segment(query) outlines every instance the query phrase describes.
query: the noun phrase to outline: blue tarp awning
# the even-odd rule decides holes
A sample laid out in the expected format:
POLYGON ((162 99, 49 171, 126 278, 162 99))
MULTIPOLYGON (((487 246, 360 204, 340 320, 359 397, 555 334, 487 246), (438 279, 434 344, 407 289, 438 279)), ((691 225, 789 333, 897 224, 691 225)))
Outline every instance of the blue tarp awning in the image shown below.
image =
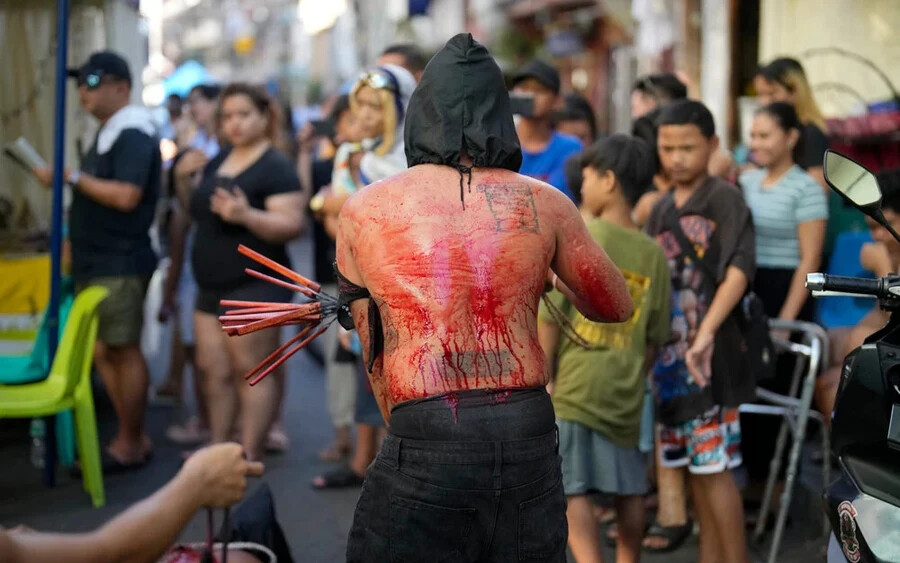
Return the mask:
POLYGON ((169 76, 164 79, 163 84, 165 91, 165 95, 176 94, 185 98, 193 87, 202 84, 214 82, 212 77, 204 66, 197 61, 191 60, 184 63, 174 70, 169 76))

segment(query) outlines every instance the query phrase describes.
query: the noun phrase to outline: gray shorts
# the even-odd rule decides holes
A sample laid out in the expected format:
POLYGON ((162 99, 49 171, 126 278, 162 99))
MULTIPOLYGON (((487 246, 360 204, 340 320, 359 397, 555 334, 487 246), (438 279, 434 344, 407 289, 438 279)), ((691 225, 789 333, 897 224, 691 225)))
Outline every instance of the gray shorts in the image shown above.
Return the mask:
POLYGON ((562 459, 563 488, 566 495, 579 495, 594 492, 599 492, 617 495, 642 495, 648 493, 649 487, 647 474, 648 456, 637 448, 627 448, 616 445, 598 432, 577 422, 556 419, 559 430, 559 453, 562 459))

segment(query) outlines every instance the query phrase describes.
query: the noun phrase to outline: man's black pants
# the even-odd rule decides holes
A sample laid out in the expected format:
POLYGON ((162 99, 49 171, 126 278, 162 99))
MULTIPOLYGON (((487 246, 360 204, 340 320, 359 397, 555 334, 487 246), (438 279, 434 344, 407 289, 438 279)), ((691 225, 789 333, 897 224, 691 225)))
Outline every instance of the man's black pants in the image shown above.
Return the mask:
POLYGON ((505 391, 466 391, 399 405, 392 412, 389 432, 378 456, 366 474, 349 539, 347 553, 348 562, 504 562, 523 561, 566 562, 566 501, 562 489, 556 427, 549 397, 543 388, 505 391))

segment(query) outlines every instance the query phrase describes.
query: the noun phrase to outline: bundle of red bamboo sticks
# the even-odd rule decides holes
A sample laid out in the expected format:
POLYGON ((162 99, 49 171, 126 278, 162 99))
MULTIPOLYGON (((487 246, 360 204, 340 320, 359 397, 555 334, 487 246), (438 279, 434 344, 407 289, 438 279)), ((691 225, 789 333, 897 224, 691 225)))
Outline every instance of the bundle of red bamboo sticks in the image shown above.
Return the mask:
POLYGON ((338 307, 338 298, 323 293, 319 284, 241 244, 237 250, 245 256, 281 275, 289 281, 282 280, 249 268, 244 271, 251 276, 294 291, 306 297, 307 301, 300 303, 287 302, 283 303, 225 300, 220 301, 222 306, 233 308, 218 318, 228 336, 239 336, 269 328, 296 325, 306 325, 300 332, 277 349, 245 376, 251 386, 258 383, 294 354, 299 351, 324 332, 336 318, 338 307))

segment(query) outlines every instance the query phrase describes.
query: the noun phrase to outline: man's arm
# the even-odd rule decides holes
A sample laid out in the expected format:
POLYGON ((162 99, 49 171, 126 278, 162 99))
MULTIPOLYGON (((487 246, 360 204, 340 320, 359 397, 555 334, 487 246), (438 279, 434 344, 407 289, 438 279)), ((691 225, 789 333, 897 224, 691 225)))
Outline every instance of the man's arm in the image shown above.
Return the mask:
POLYGON ((555 206, 556 218, 556 251, 550 268, 558 275, 557 289, 587 318, 595 322, 625 322, 633 313, 633 304, 623 276, 601 247, 593 240, 576 208, 562 193, 558 192, 547 199, 555 206))
POLYGON ((28 531, 0 531, 0 561, 12 563, 38 563, 55 560, 76 563, 152 562, 157 560, 171 545, 196 511, 203 506, 219 507, 228 506, 242 499, 246 486, 246 475, 262 475, 263 464, 244 460, 241 446, 232 443, 213 446, 199 451, 187 461, 176 477, 153 495, 133 506, 96 531, 84 534, 50 534, 28 531))
MULTIPOLYGON (((123 212, 129 212, 134 210, 140 202, 142 195, 142 190, 137 186, 129 182, 97 178, 81 171, 77 184, 73 186, 85 195, 100 204, 123 212)), ((33 171, 38 180, 48 188, 52 182, 52 170, 48 168, 40 168, 33 171)), ((70 182, 72 171, 66 170, 64 176, 66 182, 70 182)))
POLYGON ((143 193, 141 188, 129 182, 96 178, 85 173, 81 173, 77 183, 74 187, 88 197, 102 205, 125 213, 133 211, 140 203, 143 193))
MULTIPOLYGON (((344 277, 361 287, 365 287, 365 283, 353 257, 353 252, 358 232, 358 226, 348 206, 344 206, 337 227, 336 250, 336 260, 338 268, 344 277)), ((372 362, 372 370, 368 375, 377 404, 385 421, 389 423, 391 404, 387 384, 383 372, 383 352, 372 362)), ((368 366, 370 362, 369 354, 370 346, 368 310, 369 299, 358 299, 349 304, 362 349, 364 365, 368 366)))

